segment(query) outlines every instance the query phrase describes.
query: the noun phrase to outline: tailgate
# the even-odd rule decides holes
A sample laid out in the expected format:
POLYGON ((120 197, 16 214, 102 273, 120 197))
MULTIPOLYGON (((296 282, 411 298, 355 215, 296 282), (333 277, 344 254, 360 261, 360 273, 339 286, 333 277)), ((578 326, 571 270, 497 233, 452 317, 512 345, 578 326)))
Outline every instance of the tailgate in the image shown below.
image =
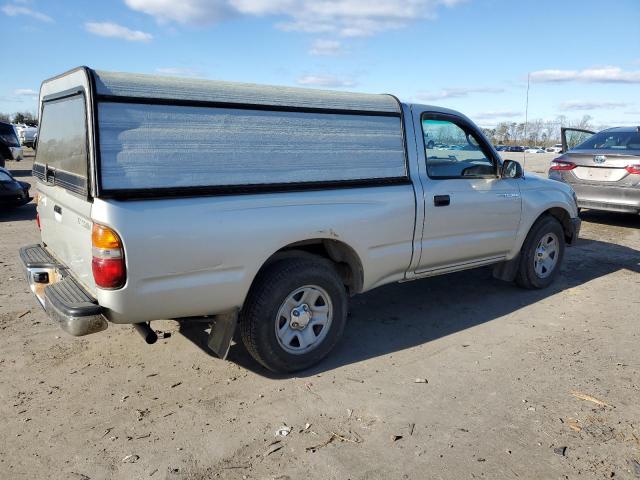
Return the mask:
POLYGON ((38 179, 37 189, 39 193, 38 210, 40 220, 42 240, 48 252, 69 269, 75 278, 90 292, 95 294, 95 285, 92 273, 91 211, 92 205, 89 195, 88 183, 89 160, 88 156, 87 113, 85 94, 81 91, 41 99, 41 120, 38 147, 34 164, 34 174, 38 179))
POLYGON ((76 279, 95 295, 95 285, 92 273, 91 208, 93 203, 70 193, 61 187, 38 184, 39 197, 38 210, 40 220, 42 240, 49 252, 58 260, 70 269, 76 279))

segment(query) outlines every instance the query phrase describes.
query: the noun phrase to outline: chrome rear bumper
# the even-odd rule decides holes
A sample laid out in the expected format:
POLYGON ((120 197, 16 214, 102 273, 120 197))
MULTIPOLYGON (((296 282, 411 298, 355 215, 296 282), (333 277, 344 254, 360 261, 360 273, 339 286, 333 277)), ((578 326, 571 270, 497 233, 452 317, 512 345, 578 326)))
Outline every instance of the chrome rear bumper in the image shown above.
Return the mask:
POLYGON ((57 322, 65 332, 75 336, 80 336, 98 332, 106 329, 108 325, 107 321, 103 314, 104 309, 97 302, 73 277, 65 266, 56 261, 41 245, 33 245, 20 248, 20 257, 23 263, 28 284, 30 289, 46 312, 48 316, 57 322))

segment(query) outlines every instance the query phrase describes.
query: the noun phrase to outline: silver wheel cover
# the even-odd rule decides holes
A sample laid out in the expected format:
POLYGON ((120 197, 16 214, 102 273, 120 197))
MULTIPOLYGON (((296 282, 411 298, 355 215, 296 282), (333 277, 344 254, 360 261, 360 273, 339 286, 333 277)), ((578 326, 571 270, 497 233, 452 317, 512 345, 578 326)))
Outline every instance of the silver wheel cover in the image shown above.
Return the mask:
POLYGON ((286 297, 278 311, 275 321, 275 331, 277 340, 281 348, 290 354, 299 355, 307 353, 318 347, 326 337, 331 325, 333 313, 333 308, 331 300, 327 292, 321 287, 314 285, 306 285, 295 290, 286 297))

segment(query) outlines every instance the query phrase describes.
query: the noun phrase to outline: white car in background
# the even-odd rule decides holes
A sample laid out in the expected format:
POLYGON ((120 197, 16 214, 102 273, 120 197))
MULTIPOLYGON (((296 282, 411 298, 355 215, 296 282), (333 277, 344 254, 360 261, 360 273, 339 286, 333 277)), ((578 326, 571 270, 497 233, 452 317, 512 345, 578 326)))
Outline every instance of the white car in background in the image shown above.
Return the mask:
POLYGON ((546 148, 546 152, 549 153, 562 153, 563 149, 562 144, 560 143, 558 144, 556 144, 552 147, 546 148))
POLYGON ((37 132, 37 127, 28 126, 23 124, 21 125, 15 125, 15 126, 21 146, 33 147, 35 139, 37 132))

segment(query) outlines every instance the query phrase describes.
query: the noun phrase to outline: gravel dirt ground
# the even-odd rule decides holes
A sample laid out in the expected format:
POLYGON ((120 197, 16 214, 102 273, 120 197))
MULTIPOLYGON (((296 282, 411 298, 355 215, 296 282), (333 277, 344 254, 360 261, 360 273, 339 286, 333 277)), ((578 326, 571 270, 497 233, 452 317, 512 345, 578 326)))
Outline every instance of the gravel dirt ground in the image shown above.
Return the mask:
MULTIPOLYGON (((81 338, 66 336, 44 313, 26 287, 17 253, 20 246, 39 241, 33 204, 0 215, 0 479, 301 479, 626 478, 640 478, 640 254, 640 217, 585 211, 581 241, 568 251, 560 278, 545 291, 526 291, 492 279, 487 268, 381 288, 351 300, 351 315, 342 341, 330 357, 314 369, 294 376, 275 376, 258 367, 240 345, 233 345, 228 362, 211 357, 202 346, 205 339, 203 328, 162 320, 153 326, 170 336, 149 347, 129 326, 113 326, 103 333, 81 338), (287 436, 274 435, 283 425, 292 428, 287 436)), ((30 181, 30 162, 7 164, 21 179, 30 181)))

